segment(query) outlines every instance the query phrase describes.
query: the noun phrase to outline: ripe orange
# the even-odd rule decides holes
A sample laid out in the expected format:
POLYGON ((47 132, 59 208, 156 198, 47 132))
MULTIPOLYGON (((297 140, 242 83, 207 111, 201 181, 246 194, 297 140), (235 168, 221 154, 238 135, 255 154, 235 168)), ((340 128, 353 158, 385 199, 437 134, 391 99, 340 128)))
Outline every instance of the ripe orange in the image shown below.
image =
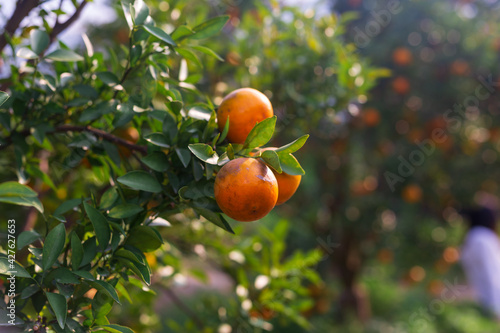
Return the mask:
POLYGON ((238 143, 242 144, 245 140, 253 127, 259 122, 265 119, 273 116, 273 109, 270 101, 263 93, 251 88, 242 88, 234 91, 227 95, 222 101, 217 112, 218 129, 222 132, 229 116, 229 131, 226 138, 232 143, 238 143))
POLYGON ((373 108, 366 108, 362 113, 362 118, 365 125, 369 127, 373 127, 377 125, 380 121, 380 114, 377 109, 373 108))
MULTIPOLYGON (((139 139, 139 133, 136 128, 132 127, 128 127, 126 128, 120 128, 114 131, 113 134, 118 137, 128 141, 135 144, 139 139)), ((131 155, 131 151, 127 148, 123 146, 119 145, 118 149, 121 155, 125 157, 130 157, 131 155)))
POLYGON ((415 203, 421 200, 422 196, 422 190, 419 185, 415 184, 410 184, 403 188, 402 193, 402 199, 409 203, 415 203))
POLYGON ((215 198, 220 208, 226 215, 238 221, 245 222, 254 221, 264 217, 271 211, 276 204, 278 197, 278 183, 271 169, 257 159, 249 158, 238 158, 228 162, 221 168, 216 177, 214 188, 215 198))
POLYGON ((403 95, 408 93, 410 89, 410 84, 408 80, 405 77, 399 76, 392 81, 392 89, 397 93, 403 95))
POLYGON ((394 63, 400 66, 404 66, 409 65, 412 61, 412 54, 407 48, 403 47, 396 48, 393 52, 392 56, 394 63))
POLYGON ((290 199, 296 191, 301 181, 301 175, 290 175, 284 172, 280 174, 274 170, 272 170, 277 180, 279 193, 276 205, 280 205, 284 203, 290 199))

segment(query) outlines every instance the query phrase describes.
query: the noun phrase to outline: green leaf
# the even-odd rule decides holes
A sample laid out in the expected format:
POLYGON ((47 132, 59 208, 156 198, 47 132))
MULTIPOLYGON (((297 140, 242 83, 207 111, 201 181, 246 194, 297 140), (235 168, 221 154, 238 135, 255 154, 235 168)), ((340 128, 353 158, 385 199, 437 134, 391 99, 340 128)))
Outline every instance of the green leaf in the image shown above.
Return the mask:
POLYGON ((83 201, 80 199, 72 199, 64 202, 57 208, 56 209, 53 214, 59 216, 67 212, 68 211, 73 209, 81 203, 83 201))
POLYGON ((31 230, 29 231, 24 231, 20 233, 17 239, 17 249, 20 250, 26 246, 41 238, 40 234, 39 234, 35 231, 31 230))
POLYGON ((142 207, 136 204, 128 203, 124 203, 126 204, 121 204, 116 206, 112 208, 108 214, 111 218, 121 219, 133 216, 137 214, 142 211, 144 211, 142 207))
POLYGON ((193 207, 195 211, 206 219, 210 222, 223 229, 229 232, 230 233, 234 234, 234 232, 228 222, 223 218, 221 214, 217 213, 214 212, 208 209, 200 207, 193 207))
POLYGON ((141 264, 135 261, 133 261, 127 258, 117 257, 120 263, 129 268, 149 286, 151 283, 151 273, 149 267, 143 264, 141 264))
POLYGON ((63 330, 66 322, 67 310, 67 306, 66 299, 63 295, 54 293, 47 292, 46 294, 48 301, 54 312, 58 323, 63 330))
POLYGON ((74 270, 73 273, 74 274, 79 276, 85 279, 90 281, 94 281, 95 279, 93 275, 90 272, 82 270, 74 270))
POLYGON ((40 55, 48 46, 50 41, 49 36, 45 31, 35 29, 31 31, 30 36, 30 40, 31 48, 36 54, 40 55))
POLYGON ((21 295, 21 299, 25 299, 29 298, 41 290, 39 286, 37 285, 31 285, 22 290, 21 295))
POLYGON ((20 58, 31 60, 32 59, 37 59, 38 57, 38 55, 30 49, 26 47, 22 47, 17 51, 16 56, 20 58))
POLYGON ((50 231, 45 240, 43 250, 42 262, 42 266, 43 270, 48 270, 57 260, 64 247, 65 242, 66 238, 66 233, 64 224, 59 224, 50 231))
MULTIPOLYGON (((128 259, 131 261, 136 262, 142 265, 145 265, 145 259, 141 256, 131 251, 121 248, 114 253, 114 257, 119 257, 128 259)), ((137 250, 137 253, 141 253, 142 254, 143 253, 137 250)))
POLYGON ((120 302, 116 291, 114 287, 110 284, 104 281, 100 280, 96 280, 94 281, 88 281, 87 283, 96 289, 100 291, 103 291, 110 296, 119 304, 120 304, 120 302))
POLYGON ((110 187, 109 189, 105 191, 103 195, 101 196, 100 205, 100 209, 107 209, 113 205, 115 203, 119 196, 116 187, 110 187))
POLYGON ((282 152, 278 153, 278 154, 283 172, 284 172, 290 175, 303 175, 306 173, 305 172, 298 161, 297 160, 292 154, 286 153, 280 153, 282 152))
POLYGON ((276 149, 276 152, 285 153, 293 153, 300 149, 305 143, 309 137, 308 133, 307 135, 304 135, 290 143, 276 149))
POLYGON ((157 151, 156 151, 149 154, 145 157, 141 159, 143 163, 147 165, 150 168, 154 170, 159 172, 163 172, 169 168, 169 162, 168 158, 164 153, 157 151))
POLYGON ((161 185, 154 176, 144 171, 137 170, 139 171, 132 171, 128 173, 123 176, 117 178, 118 182, 136 190, 139 190, 156 193, 163 191, 161 185))
POLYGON ((274 132, 277 117, 273 116, 262 121, 256 124, 250 132, 246 139, 246 140, 243 146, 245 148, 254 148, 259 147, 264 145, 270 141, 274 132))
POLYGON ((165 32, 161 29, 157 27, 145 25, 141 27, 148 32, 148 33, 157 38, 161 40, 167 44, 171 46, 177 46, 177 45, 170 35, 165 32))
POLYGON ((181 25, 175 29, 171 35, 172 39, 177 42, 182 40, 191 35, 195 33, 190 29, 190 28, 185 25, 181 25))
POLYGON ((220 16, 211 19, 193 28, 194 34, 188 37, 192 39, 202 39, 210 37, 218 33, 222 29, 229 19, 229 16, 220 16))
POLYGON ((197 143, 195 144, 190 144, 188 147, 189 149, 196 157, 205 162, 213 165, 217 165, 217 160, 218 162, 219 157, 217 154, 210 145, 205 144, 201 143, 197 143))
POLYGON ((176 51, 184 58, 192 62, 197 66, 200 68, 204 67, 203 66, 198 58, 194 53, 187 49, 183 48, 176 48, 176 51))
POLYGON ((217 59, 217 60, 224 61, 224 59, 211 49, 206 47, 197 45, 198 46, 190 46, 191 48, 196 50, 213 57, 217 59))
POLYGON ((145 140, 154 145, 165 148, 169 148, 170 146, 169 142, 167 138, 164 134, 160 133, 152 133, 144 137, 145 140))
POLYGON ((55 61, 66 62, 83 61, 84 59, 83 57, 76 53, 72 51, 64 49, 57 49, 46 56, 45 58, 47 58, 55 61))
POLYGON ((136 13, 135 20, 135 24, 137 25, 141 25, 145 22, 149 15, 150 11, 148 7, 144 2, 145 1, 136 1, 134 5, 135 13, 136 13))
POLYGON ((230 116, 228 116, 222 132, 221 135, 217 141, 217 144, 219 144, 223 142, 226 138, 227 134, 229 130, 229 122, 230 116))
POLYGON ((83 246, 80 239, 77 234, 73 231, 71 238, 71 254, 72 252, 71 261, 72 267, 75 272, 79 267, 83 259, 84 251, 83 246))
POLYGON ((80 283, 80 282, 76 276, 68 269, 63 267, 60 267, 55 269, 48 274, 47 273, 46 279, 49 281, 54 281, 65 284, 76 284, 80 283))
POLYGON ((8 181, 10 182, 5 182, 1 184, 0 185, 0 196, 3 197, 21 196, 24 197, 37 197, 37 193, 29 187, 27 186, 14 181, 8 181))
POLYGON ((96 73, 96 76, 107 85, 111 86, 115 86, 119 84, 120 84, 118 77, 113 73, 108 71, 103 71, 105 72, 100 72, 96 73))
POLYGON ((189 150, 184 148, 176 148, 175 150, 184 167, 187 168, 190 162, 191 158, 191 154, 189 150))
POLYGON ((11 264, 10 262, 9 264, 8 258, 6 255, 2 255, 1 257, 0 255, 0 274, 3 275, 13 275, 17 277, 28 278, 32 278, 32 276, 17 262, 15 260, 13 264, 14 266, 12 269, 11 264))
POLYGON ((8 100, 9 96, 6 92, 0 91, 0 106, 8 100))
POLYGON ((103 251, 105 250, 109 243, 110 237, 110 231, 109 224, 107 220, 102 213, 95 208, 88 204, 84 202, 84 207, 87 214, 94 228, 99 245, 103 251))
POLYGON ((103 325, 98 327, 101 328, 102 328, 112 333, 135 333, 133 330, 127 327, 122 326, 114 324, 109 324, 111 325, 103 325))
POLYGON ((92 301, 92 315, 96 320, 101 318, 105 318, 106 316, 111 310, 114 303, 113 299, 104 291, 98 291, 94 296, 93 300, 92 301))
POLYGON ((155 250, 163 244, 163 240, 158 235, 151 227, 141 225, 132 229, 128 238, 125 244, 133 246, 144 252, 150 252, 155 250))
POLYGON ((279 173, 282 173, 282 168, 281 166, 279 157, 275 150, 267 150, 263 152, 262 151, 261 157, 264 161, 264 162, 270 166, 279 173))

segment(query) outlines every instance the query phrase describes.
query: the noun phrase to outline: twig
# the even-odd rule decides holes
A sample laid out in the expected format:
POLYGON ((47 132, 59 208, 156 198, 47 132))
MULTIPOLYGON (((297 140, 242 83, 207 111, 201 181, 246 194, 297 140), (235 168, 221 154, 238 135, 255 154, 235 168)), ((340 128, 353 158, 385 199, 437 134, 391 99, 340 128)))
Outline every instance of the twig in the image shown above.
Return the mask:
POLYGON ((201 319, 186 305, 184 303, 168 286, 164 286, 164 289, 172 300, 178 307, 180 309, 187 315, 191 318, 197 327, 201 330, 205 327, 201 319))
POLYGON ((39 0, 18 0, 14 11, 11 17, 8 21, 4 28, 4 33, 0 37, 0 54, 7 44, 7 40, 6 35, 12 36, 19 27, 20 24, 25 17, 28 16, 32 9, 36 8, 39 4, 39 0))
POLYGON ((53 28, 49 36, 50 38, 50 42, 52 43, 58 35, 66 29, 73 23, 78 19, 82 11, 87 4, 88 2, 87 0, 83 0, 71 17, 63 23, 57 22, 53 28))
MULTIPOLYGON (((52 133, 69 132, 88 132, 93 134, 105 140, 125 147, 133 151, 137 151, 144 155, 148 154, 147 153, 147 147, 145 146, 135 144, 132 142, 123 139, 99 129, 88 126, 66 125, 62 125, 55 128, 52 132, 48 132, 48 134, 52 133)), ((0 146, 0 150, 7 148, 12 142, 12 135, 5 139, 6 143, 5 145, 0 146)), ((19 135, 26 137, 30 135, 30 131, 26 130, 18 133, 19 135)))

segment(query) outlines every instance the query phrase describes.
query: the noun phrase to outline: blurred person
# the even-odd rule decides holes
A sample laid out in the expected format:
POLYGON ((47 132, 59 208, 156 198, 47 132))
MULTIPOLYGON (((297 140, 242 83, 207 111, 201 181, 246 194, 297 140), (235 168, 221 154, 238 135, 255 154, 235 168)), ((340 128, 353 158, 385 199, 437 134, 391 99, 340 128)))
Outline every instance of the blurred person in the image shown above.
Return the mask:
POLYGON ((461 259, 463 267, 470 285, 474 291, 477 301, 483 306, 492 311, 500 321, 500 240, 496 232, 496 217, 494 212, 490 208, 482 207, 471 209, 465 209, 460 213, 469 221, 469 228, 462 248, 461 259))

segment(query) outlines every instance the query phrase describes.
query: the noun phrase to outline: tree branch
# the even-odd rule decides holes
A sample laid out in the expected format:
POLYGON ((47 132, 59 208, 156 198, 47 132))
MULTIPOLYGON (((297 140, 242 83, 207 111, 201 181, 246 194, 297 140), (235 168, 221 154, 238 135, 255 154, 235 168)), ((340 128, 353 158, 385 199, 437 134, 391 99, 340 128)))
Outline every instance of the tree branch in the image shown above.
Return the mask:
POLYGON ((86 6, 88 2, 87 0, 83 0, 71 17, 63 23, 57 22, 53 28, 49 36, 50 38, 50 43, 52 43, 58 35, 66 29, 78 19, 85 6, 86 6))
POLYGON ((4 31, 2 35, 0 35, 0 54, 7 44, 6 34, 9 34, 11 37, 19 27, 20 24, 25 17, 28 16, 32 9, 36 8, 39 4, 39 0, 18 0, 14 11, 11 17, 8 21, 4 28, 4 31))
MULTIPOLYGON (((138 145, 132 142, 123 139, 99 129, 88 126, 66 125, 62 125, 57 127, 53 131, 47 133, 73 132, 88 132, 93 134, 105 140, 125 147, 133 151, 137 151, 144 155, 148 154, 147 153, 147 146, 138 145)), ((5 139, 6 143, 0 147, 0 151, 8 147, 12 142, 12 135, 5 139)), ((19 135, 26 137, 30 135, 30 131, 26 130, 18 133, 19 135)))
POLYGON ((144 155, 148 154, 147 153, 147 147, 135 144, 99 129, 94 128, 89 126, 65 125, 61 125, 54 130, 54 132, 67 132, 71 131, 76 132, 87 132, 92 133, 97 136, 105 140, 125 147, 133 151, 137 151, 144 155))

